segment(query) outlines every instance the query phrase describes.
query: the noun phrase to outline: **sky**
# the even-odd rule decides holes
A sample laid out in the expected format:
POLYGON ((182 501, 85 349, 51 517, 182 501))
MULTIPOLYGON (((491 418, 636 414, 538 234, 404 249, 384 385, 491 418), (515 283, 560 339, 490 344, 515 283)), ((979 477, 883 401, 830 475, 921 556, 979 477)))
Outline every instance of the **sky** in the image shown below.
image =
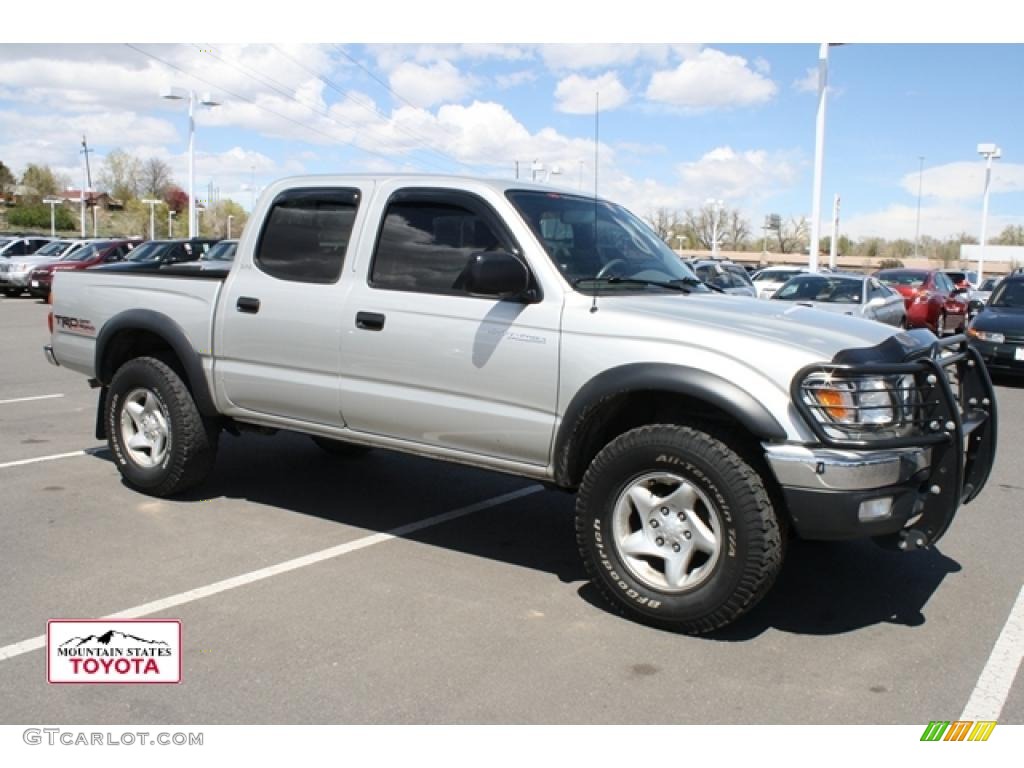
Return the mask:
MULTIPOLYGON (((296 26, 243 29, 215 24, 173 25, 161 39, 131 23, 101 33, 102 42, 74 42, 99 33, 65 28, 31 43, 0 41, 0 159, 19 175, 28 163, 42 163, 82 184, 81 134, 88 138, 94 168, 114 149, 168 161, 182 187, 187 181, 187 111, 182 102, 159 98, 170 85, 210 94, 221 106, 196 109, 196 195, 203 198, 210 182, 248 209, 258 189, 283 176, 307 173, 384 172, 450 173, 505 177, 538 178, 557 186, 594 193, 597 130, 597 192, 644 216, 659 207, 682 211, 714 198, 742 211, 756 231, 766 215, 811 216, 819 44, 828 30, 798 28, 784 43, 779 30, 709 23, 683 28, 684 43, 652 37, 600 14, 594 19, 567 25, 559 16, 541 28, 519 24, 409 25, 382 33, 372 20, 340 27, 336 42, 295 42, 296 26), (705 41, 692 39, 706 27, 705 41)), ((969 26, 959 43, 954 18, 938 34, 946 41, 895 42, 850 27, 852 43, 830 48, 822 200, 823 234, 830 232, 833 195, 841 195, 841 232, 856 239, 874 236, 914 240, 920 187, 920 233, 938 238, 980 233, 984 166, 976 144, 993 141, 1003 150, 992 171, 989 236, 1024 220, 1024 103, 1021 99, 1024 45, 979 41, 969 26)), ((299 26, 300 38, 328 33, 307 23, 299 26)))

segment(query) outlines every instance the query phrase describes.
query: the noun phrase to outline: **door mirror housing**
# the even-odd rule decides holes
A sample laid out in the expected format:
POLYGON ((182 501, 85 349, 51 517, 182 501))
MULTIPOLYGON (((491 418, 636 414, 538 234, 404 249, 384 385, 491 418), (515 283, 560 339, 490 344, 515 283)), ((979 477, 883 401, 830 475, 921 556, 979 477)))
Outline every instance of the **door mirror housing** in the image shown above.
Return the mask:
POLYGON ((469 295, 507 300, 520 300, 529 303, 537 300, 536 293, 530 286, 530 274, 525 264, 515 255, 503 250, 482 252, 473 254, 463 273, 462 286, 469 295))
POLYGON ((885 305, 887 300, 883 297, 876 297, 869 300, 866 306, 869 308, 873 308, 877 309, 885 305))

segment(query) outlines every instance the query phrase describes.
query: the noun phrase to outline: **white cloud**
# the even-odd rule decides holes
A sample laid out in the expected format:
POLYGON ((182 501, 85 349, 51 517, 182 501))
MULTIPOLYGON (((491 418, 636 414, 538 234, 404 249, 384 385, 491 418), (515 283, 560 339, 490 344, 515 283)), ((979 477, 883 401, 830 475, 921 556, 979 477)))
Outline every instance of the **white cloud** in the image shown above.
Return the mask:
POLYGON ((770 100, 777 91, 776 85, 769 79, 751 69, 744 58, 730 55, 711 48, 703 50, 695 57, 685 60, 675 69, 656 72, 652 77, 646 95, 649 100, 691 109, 743 106, 762 103, 770 100))
POLYGON ((792 87, 799 92, 803 92, 816 93, 818 89, 818 83, 819 75, 817 67, 810 67, 805 70, 805 75, 792 83, 792 87))
MULTIPOLYGON (((881 237, 889 239, 902 239, 913 241, 917 223, 917 205, 903 205, 893 204, 882 210, 853 215, 841 223, 841 231, 856 239, 867 237, 881 237)), ((943 240, 964 232, 978 237, 980 230, 980 213, 978 209, 955 204, 922 205, 921 214, 921 234, 943 240)), ((995 215, 990 213, 988 227, 992 238, 1007 226, 1024 224, 1024 216, 995 215)))
POLYGON ((523 70, 510 73, 496 75, 494 79, 495 85, 500 89, 504 90, 535 81, 538 77, 537 73, 531 70, 523 70))
POLYGON ((588 78, 573 74, 558 82, 555 93, 557 111, 573 114, 586 114, 595 112, 595 93, 600 93, 600 111, 610 111, 616 109, 629 101, 629 94, 614 72, 610 71, 594 78, 588 78))
POLYGON ((623 44, 619 43, 599 44, 552 44, 540 46, 540 54, 547 68, 557 71, 595 69, 629 65, 639 62, 646 62, 663 65, 672 59, 696 54, 699 50, 700 46, 653 44, 623 44))
POLYGON ((678 169, 686 188, 694 190, 695 197, 703 199, 709 196, 719 197, 727 202, 741 200, 755 200, 783 191, 795 181, 798 170, 797 163, 786 155, 759 150, 747 150, 739 153, 727 146, 713 149, 702 156, 698 161, 679 164, 678 169))
POLYGON ((389 75, 391 89, 416 106, 428 107, 445 102, 458 102, 467 97, 477 85, 475 78, 463 74, 448 61, 441 61, 428 67, 409 62, 400 63, 389 75))
MULTIPOLYGON (((925 169, 920 175, 921 181, 922 197, 943 200, 980 200, 984 190, 984 161, 980 159, 973 162, 957 162, 925 169)), ((1024 191, 1024 164, 1004 163, 995 160, 992 169, 990 195, 1020 192, 1024 191)), ((916 197, 918 190, 919 172, 912 172, 903 176, 900 183, 904 190, 916 197)))

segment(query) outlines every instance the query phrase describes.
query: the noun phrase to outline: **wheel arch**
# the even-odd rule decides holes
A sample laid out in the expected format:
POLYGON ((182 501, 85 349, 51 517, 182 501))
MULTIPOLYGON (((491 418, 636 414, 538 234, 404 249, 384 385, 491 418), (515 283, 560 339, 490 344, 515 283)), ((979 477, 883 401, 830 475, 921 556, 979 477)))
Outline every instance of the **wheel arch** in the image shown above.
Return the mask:
POLYGON ((149 355, 159 357, 181 375, 194 399, 199 412, 205 417, 216 418, 218 414, 202 365, 201 357, 192 346, 181 326, 164 314, 152 310, 134 309, 120 313, 104 324, 97 337, 94 368, 97 380, 104 386, 108 386, 118 368, 130 359, 149 355))
POLYGON ((590 462, 603 446, 619 435, 635 427, 655 423, 672 423, 702 426, 713 432, 730 432, 743 443, 752 448, 762 440, 781 440, 787 437, 785 430, 763 404, 736 384, 706 371, 689 367, 663 363, 641 363, 617 367, 599 374, 580 388, 567 407, 555 438, 554 455, 555 484, 564 488, 577 488, 590 462))

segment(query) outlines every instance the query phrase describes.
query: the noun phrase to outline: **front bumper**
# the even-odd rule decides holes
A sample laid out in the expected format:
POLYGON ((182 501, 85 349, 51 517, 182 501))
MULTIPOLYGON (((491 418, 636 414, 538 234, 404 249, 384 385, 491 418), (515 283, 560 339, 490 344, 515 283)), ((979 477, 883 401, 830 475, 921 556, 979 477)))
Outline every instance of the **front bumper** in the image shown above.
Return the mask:
POLYGON ((972 501, 985 485, 994 460, 997 426, 997 416, 994 390, 979 353, 968 346, 963 335, 935 342, 929 349, 915 351, 898 361, 860 362, 871 355, 855 354, 829 364, 812 366, 797 374, 793 387, 794 401, 820 441, 817 445, 765 445, 765 456, 779 483, 796 533, 810 539, 842 539, 877 537, 880 542, 906 550, 933 544, 946 532, 960 506, 972 501), (914 406, 913 417, 919 428, 913 434, 897 438, 856 439, 842 438, 822 427, 800 398, 800 384, 808 374, 817 372, 845 375, 912 375, 920 392, 920 401, 914 406))
POLYGON ((19 288, 24 289, 29 285, 30 277, 30 272, 20 272, 10 271, 8 272, 0 272, 0 288, 4 287, 11 288, 19 288))
POLYGON ((990 370, 1024 375, 1024 344, 1018 343, 996 343, 983 341, 971 338, 969 342, 971 346, 979 352, 986 365, 990 370))

